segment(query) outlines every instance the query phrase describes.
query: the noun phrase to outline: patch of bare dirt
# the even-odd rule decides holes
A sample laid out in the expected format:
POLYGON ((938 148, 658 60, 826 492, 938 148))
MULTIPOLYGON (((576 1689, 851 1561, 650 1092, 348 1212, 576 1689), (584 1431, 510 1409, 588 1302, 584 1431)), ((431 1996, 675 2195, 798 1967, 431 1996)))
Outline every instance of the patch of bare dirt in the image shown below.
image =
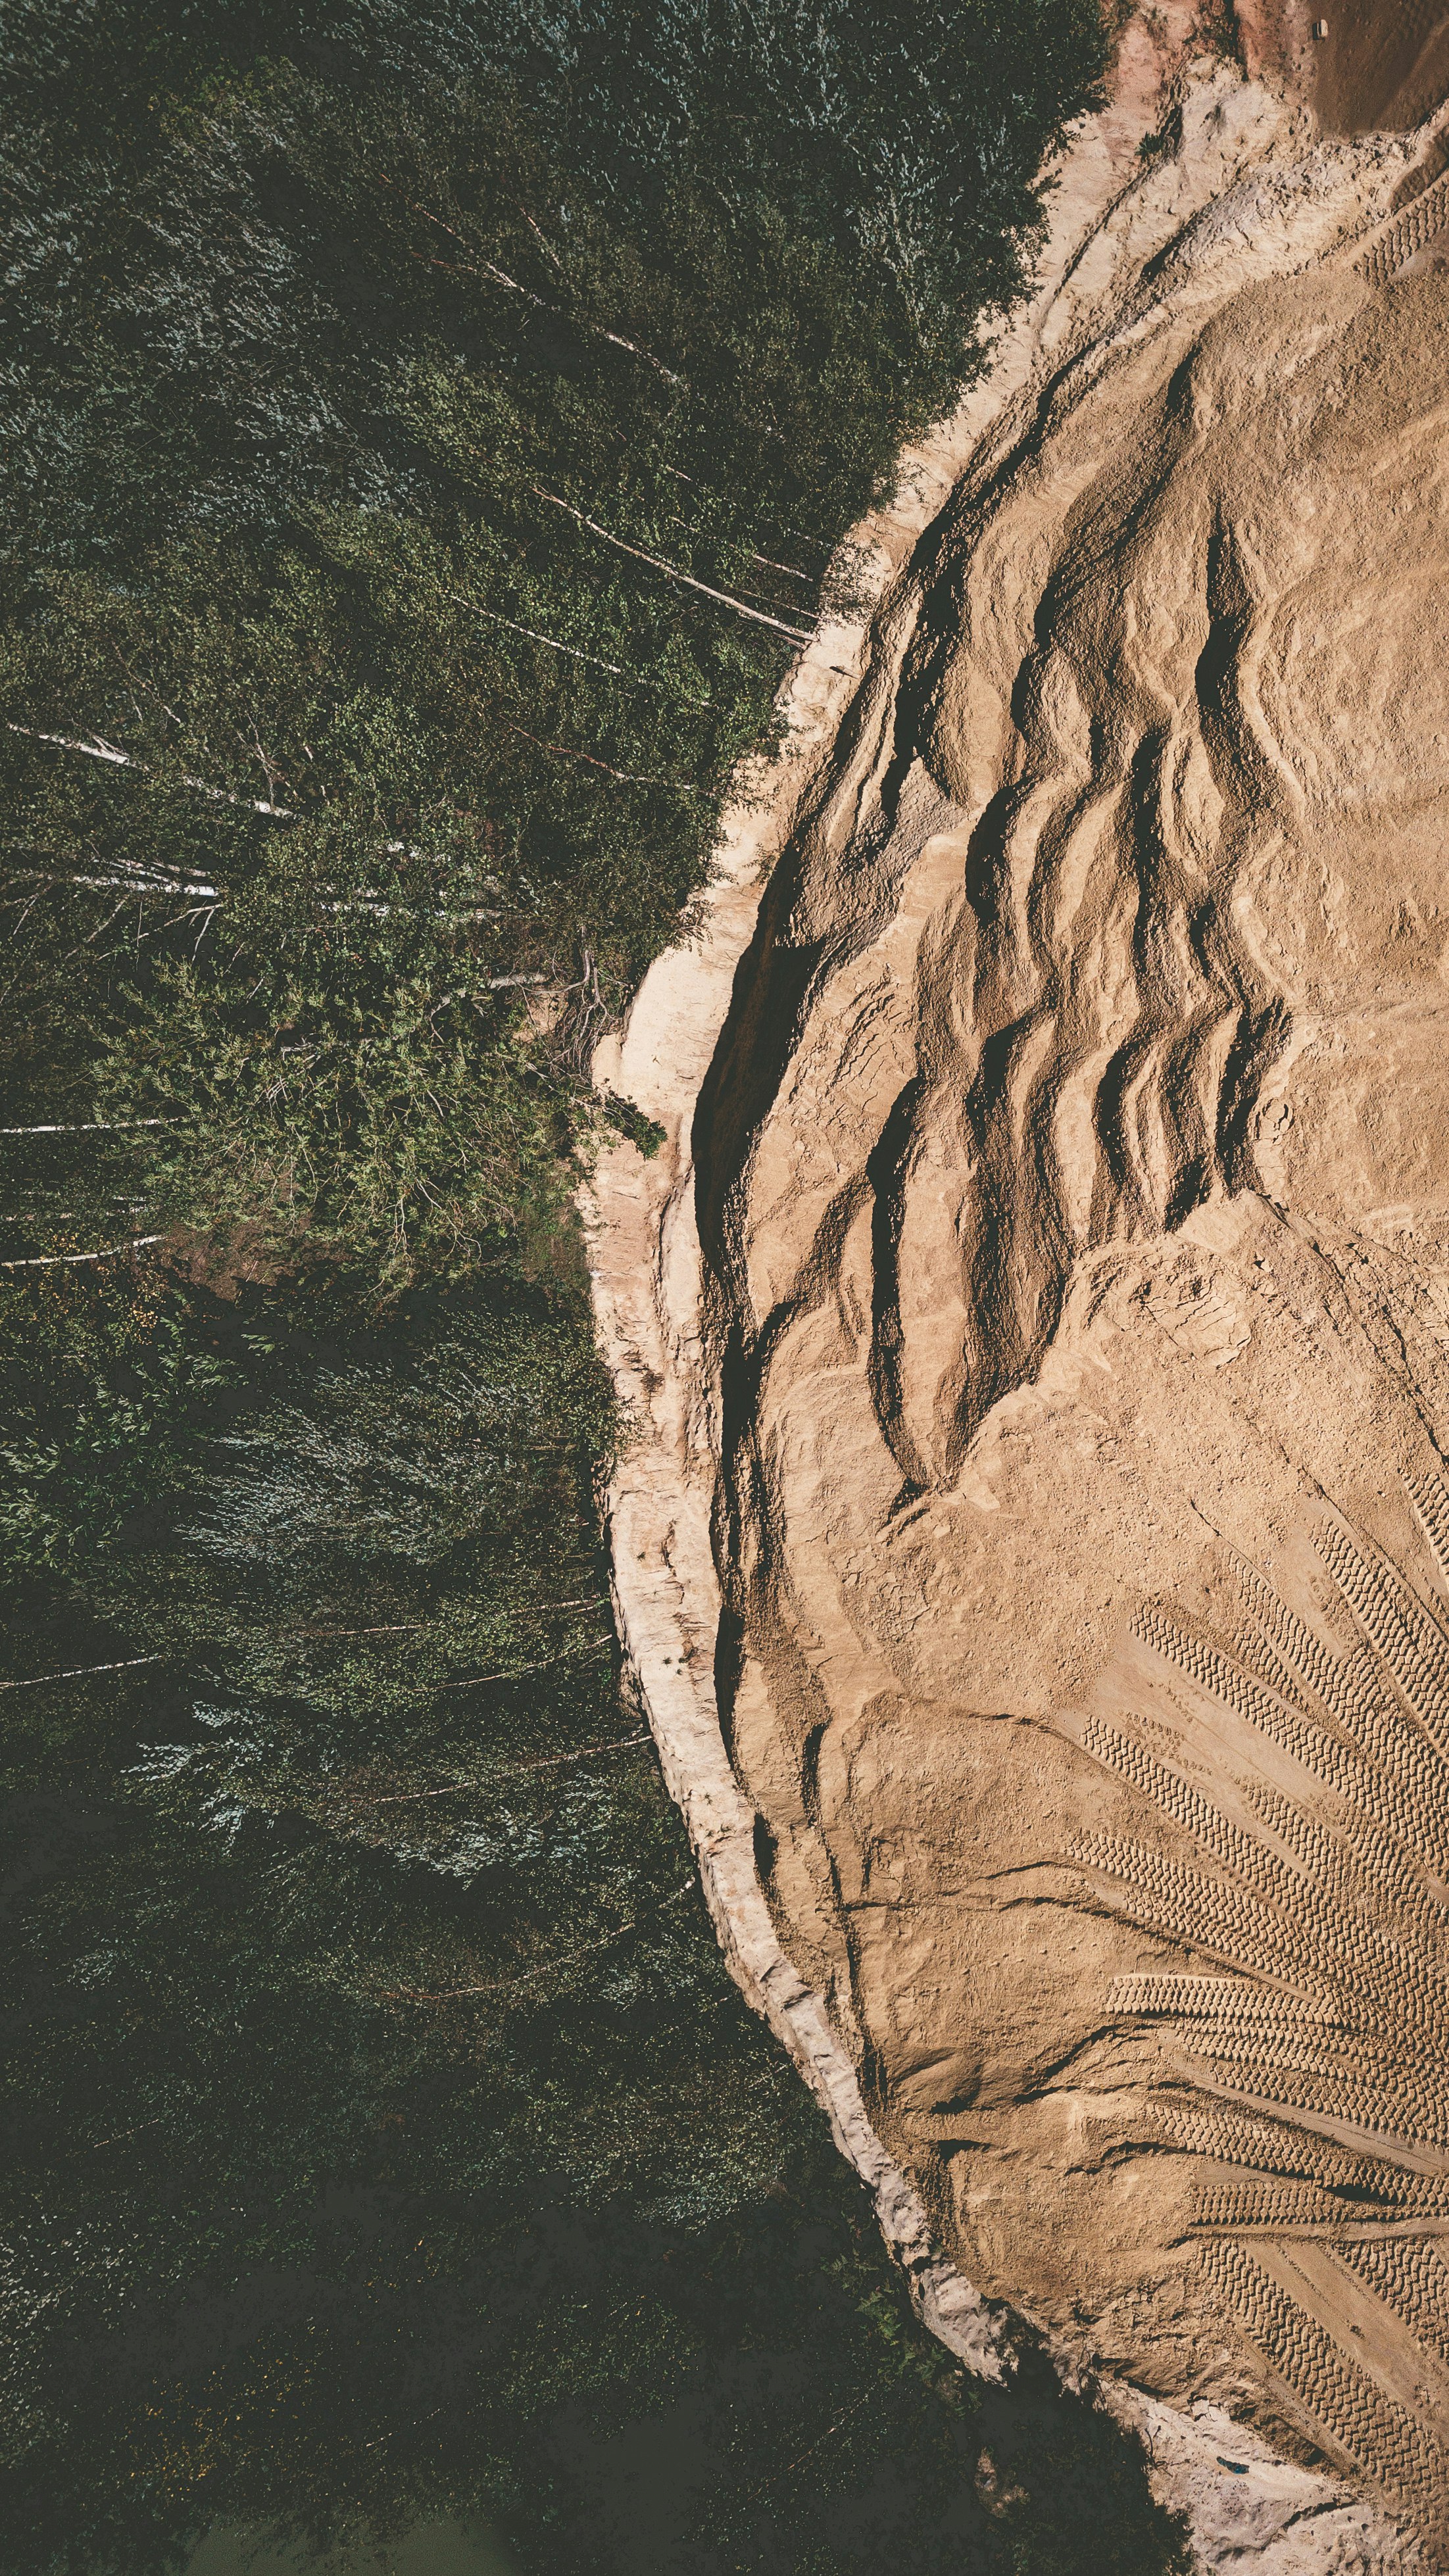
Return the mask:
POLYGON ((1327 20, 1327 35, 1314 43, 1313 103, 1324 132, 1346 136, 1380 128, 1406 128, 1422 122, 1449 96, 1449 11, 1440 0, 1325 0, 1310 13, 1315 21, 1327 20))

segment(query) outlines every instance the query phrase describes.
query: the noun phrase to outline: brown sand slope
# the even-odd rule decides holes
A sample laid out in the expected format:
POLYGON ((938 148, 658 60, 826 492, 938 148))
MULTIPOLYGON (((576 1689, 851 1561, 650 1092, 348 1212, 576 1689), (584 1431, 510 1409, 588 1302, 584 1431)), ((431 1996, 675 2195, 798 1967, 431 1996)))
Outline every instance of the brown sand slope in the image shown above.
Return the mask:
POLYGON ((1328 21, 1328 36, 1314 47, 1313 98, 1324 131, 1346 135, 1378 127, 1411 127, 1430 114, 1449 90, 1449 13, 1440 0, 1325 0, 1312 14, 1328 21))
MULTIPOLYGON (((721 893, 718 953, 665 961, 606 1071, 674 1131, 658 1175, 621 1146, 603 1175, 600 1316, 650 1436, 615 1497, 621 1611, 740 1971, 821 2087, 932 2307, 935 2242, 975 2291, 1032 2321, 1062 2354, 1145 2392, 1138 2421, 1256 2426, 1260 2503, 1277 2475, 1266 2446, 1367 2479, 1432 2554, 1449 2554, 1449 1137, 1449 192, 1423 151, 1316 149, 1220 74, 1188 96, 1179 144, 1090 222, 1022 340, 1018 376, 954 451, 955 485, 861 646, 861 686, 821 699, 819 764, 761 904, 744 865, 721 893)), ((1281 2570, 1411 2563, 1330 2497, 1249 2528, 1184 2464, 1205 2560, 1281 2570)), ((1001 2338, 965 2288, 941 2329, 986 2367, 1001 2338)))
MULTIPOLYGON (((1325 134, 1343 136, 1415 126, 1431 115, 1449 91, 1449 9, 1442 0, 1235 0, 1236 38, 1249 73, 1312 105, 1318 127, 1325 134)), ((1159 13, 1149 7, 1134 24, 1144 33, 1158 25, 1159 13)))

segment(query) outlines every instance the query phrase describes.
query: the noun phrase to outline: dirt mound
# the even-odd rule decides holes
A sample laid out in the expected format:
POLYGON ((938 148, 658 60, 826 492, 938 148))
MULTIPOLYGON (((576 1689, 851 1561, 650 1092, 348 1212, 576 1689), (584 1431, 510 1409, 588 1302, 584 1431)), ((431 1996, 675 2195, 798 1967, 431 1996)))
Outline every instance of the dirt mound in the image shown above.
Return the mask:
POLYGON ((600 1313, 621 1382, 648 1429, 613 1498, 620 1613, 738 1970, 824 2094, 941 2331, 981 2367, 1002 2367, 1008 2308, 1132 2397, 1208 2562, 1282 2570, 1409 2565, 1408 2547, 1295 2458, 1366 2478, 1434 2553, 1449 2550, 1449 1480, 1449 342, 1449 267, 1431 145, 1312 145, 1292 113, 1220 69, 1186 91, 1174 132, 1059 227, 1057 264, 973 410, 921 474, 920 539, 867 633, 829 636, 801 677, 792 828, 766 884, 759 807, 728 861, 703 946, 661 963, 603 1072, 672 1130, 656 1168, 620 1146, 601 1174, 600 1313))
POLYGON ((1249 288, 1190 337, 1165 332, 1034 442, 941 539, 867 774, 835 789, 771 888, 750 990, 697 1122, 705 1249, 725 1341, 726 1596, 738 1638, 723 1716, 736 1765, 770 1834, 769 1888, 790 1947, 858 2040, 884 2137, 912 2169, 971 2280, 1164 2397, 1205 2396, 1358 2460, 1425 2516, 1449 2498, 1449 2154, 1449 1646, 1444 1573, 1413 1525, 1449 1532, 1435 1433, 1449 1423, 1449 270, 1434 264, 1379 293, 1353 271, 1249 288), (762 1099, 762 1029, 778 1070, 762 1099))

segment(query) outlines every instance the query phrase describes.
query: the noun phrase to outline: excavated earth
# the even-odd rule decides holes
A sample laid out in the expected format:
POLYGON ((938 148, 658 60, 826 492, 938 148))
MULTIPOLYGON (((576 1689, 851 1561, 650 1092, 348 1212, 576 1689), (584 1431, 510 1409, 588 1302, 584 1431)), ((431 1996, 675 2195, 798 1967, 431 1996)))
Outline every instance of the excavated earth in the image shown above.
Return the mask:
POLYGON ((654 971, 596 1073, 668 1129, 659 1155, 610 1148, 591 1211, 600 1328, 636 1427, 610 1502, 620 1626, 736 1972, 827 2103, 933 2327, 974 2367, 999 2376, 1028 2329, 1140 2430, 1205 2565, 1272 2573, 1449 2565, 1449 676, 1449 200, 1439 12, 1343 10, 1328 58, 1293 17, 1253 25, 1258 71, 1172 55, 1160 15, 1062 166, 1039 288, 954 420, 905 461, 896 507, 863 532, 871 612, 823 627, 788 688, 789 744, 732 814, 702 922, 654 971), (1344 133, 1390 108, 1417 128, 1344 133))

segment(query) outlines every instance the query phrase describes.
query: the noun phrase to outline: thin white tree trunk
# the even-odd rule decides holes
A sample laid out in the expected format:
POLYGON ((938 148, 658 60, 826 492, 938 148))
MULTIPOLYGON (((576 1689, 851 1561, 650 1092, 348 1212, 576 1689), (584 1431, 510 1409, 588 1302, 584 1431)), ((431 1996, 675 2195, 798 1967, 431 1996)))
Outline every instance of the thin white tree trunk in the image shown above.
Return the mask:
POLYGON ((602 540, 745 617, 775 630, 801 646, 810 642, 810 632, 789 624, 697 579, 677 566, 621 539, 562 498, 540 487, 532 487, 536 496, 565 511, 602 540))
POLYGON ((0 1270, 8 1271, 41 1266, 58 1266, 94 1262, 120 1253, 154 1244, 164 1239, 163 1234, 158 1233, 143 1237, 133 1238, 116 1245, 89 1252, 49 1256, 40 1256, 0 1261, 0 1270))

